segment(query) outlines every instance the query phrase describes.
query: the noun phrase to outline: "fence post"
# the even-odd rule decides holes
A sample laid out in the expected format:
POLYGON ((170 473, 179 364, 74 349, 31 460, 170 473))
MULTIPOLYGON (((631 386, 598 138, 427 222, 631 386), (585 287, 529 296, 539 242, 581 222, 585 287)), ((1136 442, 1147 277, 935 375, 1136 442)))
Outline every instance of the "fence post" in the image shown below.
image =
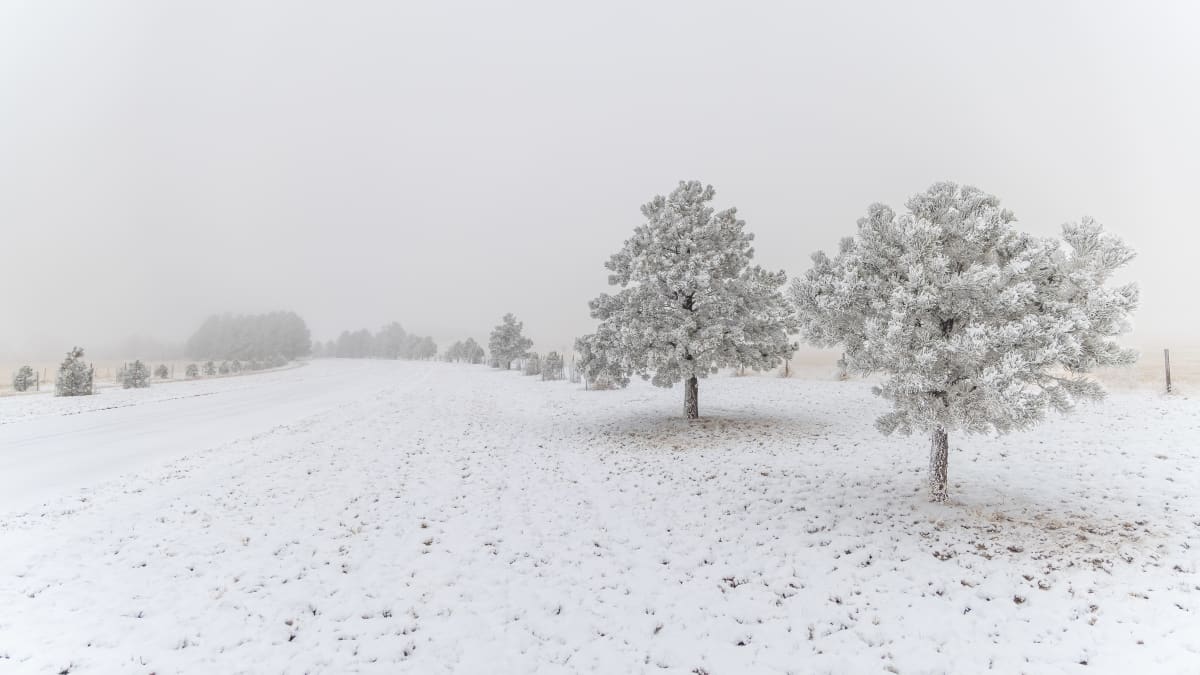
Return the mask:
POLYGON ((1170 394, 1172 391, 1171 375, 1170 370, 1169 349, 1164 349, 1164 363, 1165 371, 1166 393, 1170 394))

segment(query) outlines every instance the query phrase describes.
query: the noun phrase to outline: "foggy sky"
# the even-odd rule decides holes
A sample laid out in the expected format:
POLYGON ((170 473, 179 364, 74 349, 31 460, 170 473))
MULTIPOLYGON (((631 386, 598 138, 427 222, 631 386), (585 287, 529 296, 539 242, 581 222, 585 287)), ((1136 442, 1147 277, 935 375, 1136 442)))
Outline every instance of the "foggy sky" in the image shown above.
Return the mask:
POLYGON ((469 336, 482 340, 505 311, 519 315, 538 349, 562 348, 593 326, 585 302, 607 288, 604 263, 640 221, 639 205, 687 178, 714 184, 718 209, 735 204, 757 239, 758 263, 802 275, 815 248, 833 249, 875 200, 900 207, 907 196, 948 178, 996 193, 1028 232, 1054 235, 1063 222, 1091 214, 1140 251, 1125 278, 1141 281, 1143 301, 1132 341, 1200 341, 1200 314, 1193 310, 1200 274, 1194 258, 1200 235, 1191 205, 1200 184, 1200 11, 1194 3, 981 3, 445 2, 57 2, 0 0, 0 354, 59 353, 72 344, 104 344, 135 333, 180 341, 210 313, 295 309, 321 339, 394 320, 442 342, 469 336))

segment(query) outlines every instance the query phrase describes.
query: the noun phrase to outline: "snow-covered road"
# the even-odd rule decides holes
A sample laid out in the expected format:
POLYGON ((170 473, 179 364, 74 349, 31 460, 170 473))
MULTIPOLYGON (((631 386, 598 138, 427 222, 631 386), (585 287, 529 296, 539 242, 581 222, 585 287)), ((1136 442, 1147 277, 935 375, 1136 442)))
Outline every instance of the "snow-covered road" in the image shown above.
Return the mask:
MULTIPOLYGON (((142 444, 139 424, 91 432, 45 407, 20 413, 49 434, 63 428, 80 445, 96 432, 132 472, 73 491, 62 481, 42 481, 61 493, 0 517, 0 673, 259 672, 564 673, 1081 672, 1195 673, 1200 656, 1200 401, 1131 391, 1031 432, 996 438, 951 438, 951 505, 931 505, 924 499, 924 440, 880 437, 870 423, 882 408, 864 383, 719 376, 701 385, 702 422, 680 420, 680 393, 636 383, 627 390, 597 392, 478 367, 423 363, 325 361, 266 380, 197 383, 196 397, 167 402, 168 386, 144 394, 142 419, 171 418, 152 432, 163 444, 142 444), (228 436, 207 436, 209 426, 226 426, 228 436)), ((13 420, 17 404, 0 400, 0 415, 13 420)), ((83 405, 49 398, 38 406, 83 405)))
POLYGON ((363 391, 372 391, 395 380, 395 374, 357 362, 341 363, 319 362, 309 367, 231 378, 160 383, 145 390, 104 389, 97 396, 60 400, 49 395, 0 398, 0 512, 33 507, 37 503, 148 466, 159 466, 170 460, 230 443, 356 401, 363 391))

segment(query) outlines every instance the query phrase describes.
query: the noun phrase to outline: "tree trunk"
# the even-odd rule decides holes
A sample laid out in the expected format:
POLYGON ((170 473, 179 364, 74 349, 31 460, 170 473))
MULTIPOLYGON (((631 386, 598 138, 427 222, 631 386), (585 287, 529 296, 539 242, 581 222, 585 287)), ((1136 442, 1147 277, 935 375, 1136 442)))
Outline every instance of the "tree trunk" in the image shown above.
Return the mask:
POLYGON ((691 376, 685 382, 685 398, 684 402, 685 416, 688 420, 698 419, 699 415, 698 394, 698 380, 696 376, 691 376))
POLYGON ((931 501, 941 503, 947 501, 948 497, 948 437, 945 429, 939 426, 935 428, 932 434, 931 450, 929 468, 929 477, 930 497, 931 501))

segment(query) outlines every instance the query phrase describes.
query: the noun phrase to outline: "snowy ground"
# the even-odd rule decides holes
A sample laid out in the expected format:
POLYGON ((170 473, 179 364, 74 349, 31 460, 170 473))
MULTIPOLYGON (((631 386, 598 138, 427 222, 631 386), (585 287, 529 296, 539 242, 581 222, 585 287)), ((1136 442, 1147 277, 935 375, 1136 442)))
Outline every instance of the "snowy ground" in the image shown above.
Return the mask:
POLYGON ((37 473, 24 496, 0 503, 0 672, 139 673, 330 672, 664 672, 721 674, 767 672, 1199 672, 1200 657, 1200 401, 1129 392, 1028 433, 999 438, 952 438, 951 472, 955 503, 938 507, 924 501, 925 440, 879 437, 870 421, 882 408, 864 383, 723 377, 701 383, 702 423, 680 420, 680 393, 636 385, 625 391, 595 392, 476 367, 386 362, 322 362, 269 376, 256 395, 245 389, 255 377, 195 383, 200 396, 165 400, 157 389, 112 395, 129 406, 75 411, 73 402, 45 397, 46 408, 16 418, 8 400, 0 400, 0 434, 24 433, 26 458, 13 464, 11 444, 0 437, 4 489, 21 484, 20 461, 54 451, 68 481, 37 473), (128 475, 78 488, 73 462, 103 463, 111 455, 128 475), (121 438, 140 451, 120 460, 121 438), (163 421, 146 442, 141 425, 163 421))

